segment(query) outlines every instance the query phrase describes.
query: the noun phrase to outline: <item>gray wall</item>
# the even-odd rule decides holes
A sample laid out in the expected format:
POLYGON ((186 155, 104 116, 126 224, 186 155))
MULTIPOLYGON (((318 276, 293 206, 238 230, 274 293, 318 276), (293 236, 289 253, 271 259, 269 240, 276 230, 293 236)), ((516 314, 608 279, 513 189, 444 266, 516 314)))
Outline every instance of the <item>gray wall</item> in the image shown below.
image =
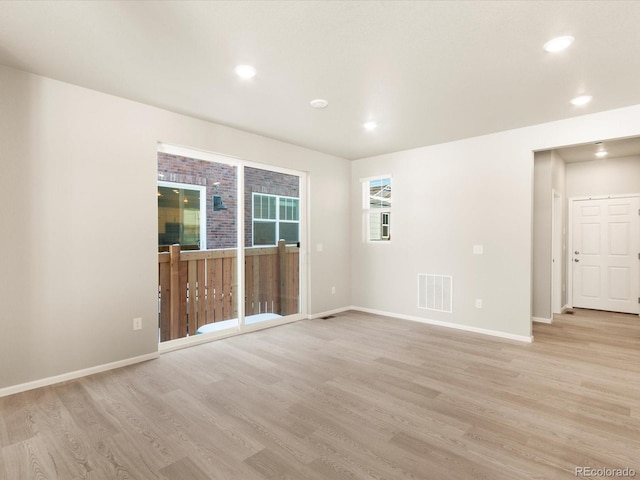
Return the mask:
MULTIPOLYGON (((534 159, 534 198, 533 221, 532 283, 532 317, 544 319, 552 319, 552 274, 553 195, 555 191, 562 196, 563 211, 562 216, 564 223, 567 219, 566 210, 567 201, 566 190, 566 170, 564 160, 554 151, 535 152, 534 159)), ((562 255, 559 260, 562 269, 561 284, 566 285, 566 251, 562 255)), ((566 286, 563 291, 561 301, 563 306, 566 302, 566 286)), ((560 233, 563 237, 563 245, 566 244, 566 228, 560 233)))
POLYGON ((567 164, 567 192, 569 197, 574 197, 615 194, 640 193, 640 156, 628 156, 567 164))
POLYGON ((324 243, 322 253, 310 248, 310 313, 317 313, 350 305, 349 226, 349 161, 174 113, 0 66, 0 140, 2 171, 0 178, 0 223, 4 226, 0 238, 0 388, 157 352, 157 313, 157 149, 158 141, 231 155, 245 159, 309 172, 311 213, 310 232, 312 243, 324 243), (132 332, 132 318, 143 317, 143 330, 132 332), (336 295, 331 295, 331 286, 336 286, 336 295), (113 195, 116 186, 121 195, 113 195))
POLYGON ((465 327, 479 328, 520 336, 531 336, 532 290, 534 151, 550 150, 561 146, 593 142, 599 139, 634 136, 640 133, 640 106, 634 106, 500 133, 358 160, 352 162, 351 184, 352 196, 352 298, 354 305, 373 310, 444 322, 465 327), (392 241, 384 244, 370 243, 362 241, 361 178, 385 174, 392 174, 394 191, 392 229, 392 241), (417 273, 452 274, 454 284, 453 313, 449 314, 417 308, 417 273), (473 244, 484 245, 484 255, 472 255, 473 244), (475 299, 483 299, 483 309, 475 308, 475 299))
POLYGON ((533 225, 532 284, 532 317, 551 318, 551 296, 552 216, 552 151, 536 152, 534 159, 534 202, 533 225))
POLYGON ((324 154, 0 66, 0 140, 2 171, 0 178, 0 221, 4 227, 0 242, 0 388, 157 352, 157 255, 156 179, 157 142, 186 146, 309 172, 310 214, 310 239, 308 262, 310 270, 310 314, 353 305, 383 311, 439 319, 456 324, 524 336, 531 335, 531 288, 533 151, 640 134, 640 105, 636 106, 351 162, 324 154), (361 242, 361 196, 359 178, 388 173, 394 176, 393 240, 381 245, 361 242), (454 314, 435 313, 417 309, 416 273, 452 274, 454 278, 454 314), (144 329, 133 333, 132 317, 143 316, 144 329), (472 244, 484 244, 484 256, 472 255, 472 244), (110 195, 115 184, 126 194, 115 199, 110 195), (484 309, 474 309, 474 298, 484 299, 484 309))
POLYGON ((552 186, 553 190, 561 195, 562 203, 562 211, 561 215, 562 229, 560 233, 562 246, 561 256, 559 260, 561 268, 561 308, 567 304, 567 242, 568 228, 567 224, 568 220, 568 199, 566 181, 566 165, 563 159, 556 151, 551 151, 552 165, 552 186))

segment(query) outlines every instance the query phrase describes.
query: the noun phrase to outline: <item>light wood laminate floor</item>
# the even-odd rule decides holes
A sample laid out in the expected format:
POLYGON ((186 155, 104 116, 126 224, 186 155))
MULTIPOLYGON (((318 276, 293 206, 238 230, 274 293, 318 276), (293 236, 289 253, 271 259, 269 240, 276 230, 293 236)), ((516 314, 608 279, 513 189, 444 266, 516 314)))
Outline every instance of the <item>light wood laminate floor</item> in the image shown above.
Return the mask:
POLYGON ((0 399, 0 478, 10 480, 39 479, 171 479, 181 480, 342 479, 574 479, 575 467, 634 468, 640 478, 640 322, 637 316, 578 310, 574 315, 558 315, 553 325, 534 324, 535 342, 531 345, 416 323, 348 312, 327 320, 308 320, 169 353, 156 360, 0 399))

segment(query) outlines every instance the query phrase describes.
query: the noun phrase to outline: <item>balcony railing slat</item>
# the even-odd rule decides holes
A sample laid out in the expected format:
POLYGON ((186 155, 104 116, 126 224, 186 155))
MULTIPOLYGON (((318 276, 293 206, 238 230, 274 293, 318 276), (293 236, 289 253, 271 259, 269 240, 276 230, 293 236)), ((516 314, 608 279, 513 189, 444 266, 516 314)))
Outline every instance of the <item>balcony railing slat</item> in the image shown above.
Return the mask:
MULTIPOLYGON (((228 249, 197 251, 180 251, 180 245, 172 245, 167 253, 158 253, 158 280, 160 341, 166 341, 195 334, 198 328, 205 324, 227 320, 238 317, 237 288, 237 249, 228 249)), ((284 315, 298 312, 299 291, 298 247, 286 246, 283 241, 276 247, 245 248, 245 316, 263 313, 276 313, 284 315)))
POLYGON ((187 332, 188 312, 187 308, 188 292, 188 262, 179 261, 179 283, 180 287, 179 314, 179 326, 178 330, 180 338, 187 336, 187 332))

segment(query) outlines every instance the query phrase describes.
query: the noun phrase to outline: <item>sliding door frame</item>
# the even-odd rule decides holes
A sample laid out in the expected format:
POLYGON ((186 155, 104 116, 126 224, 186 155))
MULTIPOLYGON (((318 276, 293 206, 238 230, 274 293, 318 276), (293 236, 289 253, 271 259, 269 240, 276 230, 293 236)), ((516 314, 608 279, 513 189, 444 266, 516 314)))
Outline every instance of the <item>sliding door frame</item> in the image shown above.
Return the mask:
POLYGON ((308 215, 308 178, 306 172, 286 168, 247 160, 232 156, 159 142, 157 152, 214 162, 236 167, 236 184, 237 206, 236 220, 237 236, 237 260, 236 265, 238 326, 227 329, 202 335, 195 335, 159 343, 159 352, 164 353, 186 347, 205 343, 219 339, 259 330, 308 318, 308 292, 309 278, 307 257, 309 232, 308 215), (245 273, 245 167, 292 175, 299 177, 299 204, 300 226, 299 233, 300 239, 299 262, 299 313, 272 320, 249 324, 245 324, 245 304, 244 299, 246 294, 245 273))

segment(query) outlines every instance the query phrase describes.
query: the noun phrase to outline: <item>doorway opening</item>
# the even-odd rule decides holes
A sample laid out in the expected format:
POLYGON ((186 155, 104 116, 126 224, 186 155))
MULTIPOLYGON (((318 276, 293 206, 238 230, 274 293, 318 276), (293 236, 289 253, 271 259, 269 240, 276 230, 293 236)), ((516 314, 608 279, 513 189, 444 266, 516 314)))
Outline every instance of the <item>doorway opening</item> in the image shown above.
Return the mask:
MULTIPOLYGON (((574 252, 584 252, 574 244, 571 236, 577 205, 584 205, 575 202, 592 199, 632 197, 640 192, 640 137, 608 140, 538 152, 534 153, 534 186, 532 276, 532 321, 551 323, 554 315, 584 304, 576 298, 593 295, 622 302, 621 297, 629 298, 623 302, 637 302, 640 295, 640 274, 614 263, 626 255, 639 265, 640 239, 631 225, 622 221, 621 206, 607 205, 602 207, 613 216, 596 227, 608 230, 596 241, 607 260, 600 268, 607 269, 596 273, 596 268, 574 252), (581 292, 575 290, 587 286, 588 290, 581 292), (597 294, 594 289, 596 284, 600 285, 597 294), (576 275, 580 275, 580 282, 576 282, 576 275), (624 248, 630 253, 622 253, 624 248), (615 215, 616 208, 620 215, 615 215)), ((617 311, 630 311, 603 301, 588 307, 617 311)), ((594 230, 595 226, 579 227, 594 230)))

